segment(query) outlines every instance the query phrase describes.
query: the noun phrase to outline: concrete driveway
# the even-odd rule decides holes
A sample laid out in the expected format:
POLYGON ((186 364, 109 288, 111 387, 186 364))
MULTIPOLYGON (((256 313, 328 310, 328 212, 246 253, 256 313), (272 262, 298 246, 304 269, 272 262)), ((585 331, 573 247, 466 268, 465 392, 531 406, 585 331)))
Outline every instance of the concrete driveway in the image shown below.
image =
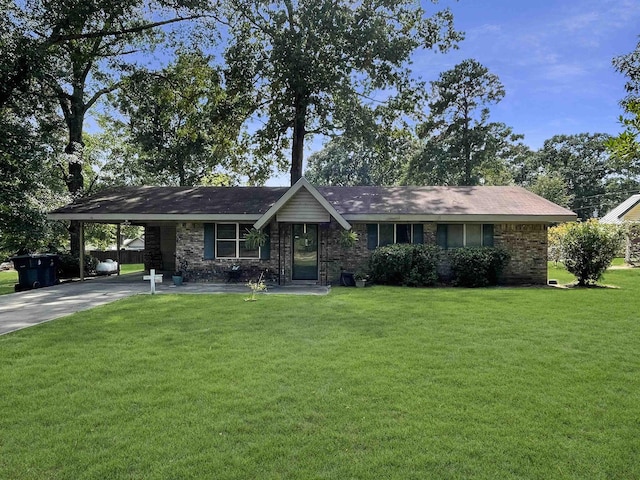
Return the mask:
POLYGON ((138 282, 131 278, 126 282, 114 277, 106 277, 93 279, 82 282, 70 282, 50 287, 21 292, 0 296, 0 335, 4 334, 88 309, 136 294, 148 291, 147 282, 142 282, 141 275, 136 275, 138 282))
MULTIPOLYGON (((121 299, 132 295, 151 292, 149 282, 142 280, 142 273, 127 275, 91 278, 83 282, 76 281, 39 289, 4 295, 0 295, 0 335, 15 331, 121 299)), ((241 284, 188 283, 176 288, 169 280, 165 279, 163 283, 157 284, 156 288, 157 294, 172 293, 211 294, 216 293, 249 293, 249 289, 241 284)), ((292 287, 270 287, 267 294, 327 295, 330 287, 310 286, 294 286, 292 287)))

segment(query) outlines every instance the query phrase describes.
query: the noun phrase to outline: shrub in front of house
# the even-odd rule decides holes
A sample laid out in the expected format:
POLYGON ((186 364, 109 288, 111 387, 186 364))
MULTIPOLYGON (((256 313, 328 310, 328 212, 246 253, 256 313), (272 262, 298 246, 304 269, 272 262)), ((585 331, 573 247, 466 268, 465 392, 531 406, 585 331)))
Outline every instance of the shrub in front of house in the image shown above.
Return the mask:
POLYGON ((500 275, 508 263, 510 258, 509 254, 504 248, 498 247, 466 247, 452 250, 449 255, 455 285, 466 287, 480 287, 492 285, 496 285, 500 275))
POLYGON ((439 259, 439 247, 421 244, 394 244, 376 248, 370 257, 370 271, 371 279, 375 282, 390 285, 400 285, 420 287, 433 285, 437 280, 437 266, 439 259))
POLYGON ((568 224, 565 232, 561 240, 562 255, 566 269, 577 277, 579 285, 593 284, 597 282, 616 256, 624 239, 624 232, 622 228, 616 225, 598 223, 597 219, 584 222, 568 224))

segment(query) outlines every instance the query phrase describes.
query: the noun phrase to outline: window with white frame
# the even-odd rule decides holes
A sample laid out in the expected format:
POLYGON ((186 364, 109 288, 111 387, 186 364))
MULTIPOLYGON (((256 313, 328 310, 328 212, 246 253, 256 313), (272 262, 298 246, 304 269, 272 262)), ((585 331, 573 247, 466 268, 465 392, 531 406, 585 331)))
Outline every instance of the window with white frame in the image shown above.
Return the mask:
POLYGON ((493 224, 437 224, 437 245, 443 248, 448 249, 467 247, 493 246, 494 242, 493 238, 494 232, 493 224))
POLYGON ((367 224, 367 244, 369 249, 374 249, 377 247, 397 243, 423 243, 423 224, 378 223, 380 224, 367 224))
POLYGON ((215 224, 205 224, 205 259, 222 258, 259 258, 260 250, 247 248, 245 241, 246 236, 253 226, 252 224, 232 223, 219 223, 215 224))

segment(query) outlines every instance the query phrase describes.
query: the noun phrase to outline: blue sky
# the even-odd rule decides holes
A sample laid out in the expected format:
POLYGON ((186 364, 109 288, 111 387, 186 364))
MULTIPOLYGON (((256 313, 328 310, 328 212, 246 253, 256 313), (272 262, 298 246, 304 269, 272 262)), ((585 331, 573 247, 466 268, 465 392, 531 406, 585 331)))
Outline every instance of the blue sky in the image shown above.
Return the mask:
MULTIPOLYGON (((465 32, 466 37, 457 50, 442 54, 429 51, 418 52, 414 58, 413 71, 425 81, 436 80, 440 72, 450 69, 464 59, 474 58, 499 77, 505 87, 506 95, 502 102, 491 108, 491 120, 505 123, 524 136, 524 142, 534 149, 540 148, 545 140, 557 134, 598 133, 616 134, 621 130, 617 119, 622 112, 619 103, 624 95, 624 76, 614 71, 611 62, 614 57, 634 51, 640 35, 640 0, 568 0, 562 1, 540 0, 452 0, 439 2, 435 7, 429 2, 423 1, 429 12, 441 7, 448 7, 453 11, 456 28, 465 32)), ((288 185, 289 176, 286 172, 271 179, 267 185, 288 185)), ((321 141, 308 142, 305 158, 321 146, 321 141)))

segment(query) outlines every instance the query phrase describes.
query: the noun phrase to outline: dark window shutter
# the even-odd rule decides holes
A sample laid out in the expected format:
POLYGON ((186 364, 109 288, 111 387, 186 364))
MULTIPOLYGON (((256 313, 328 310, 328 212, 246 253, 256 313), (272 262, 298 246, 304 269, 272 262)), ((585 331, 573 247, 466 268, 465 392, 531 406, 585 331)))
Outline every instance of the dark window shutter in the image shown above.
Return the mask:
POLYGON ((369 250, 372 250, 378 247, 378 224, 367 224, 367 246, 369 250))
POLYGON ((437 245, 445 249, 447 248, 447 225, 445 224, 438 224, 437 226, 436 241, 437 245))
POLYGON ((414 224, 413 227, 413 240, 412 240, 414 244, 423 244, 424 242, 424 231, 423 224, 414 224))
POLYGON ((215 224, 206 223, 204 226, 204 259, 208 260, 215 259, 215 228, 215 224))
POLYGON ((494 246, 494 225, 492 224, 483 224, 483 246, 487 246, 492 247, 494 246))
POLYGON ((267 234, 267 238, 265 244, 265 245, 260 248, 260 259, 265 260, 271 259, 270 258, 270 225, 268 225, 263 228, 263 232, 267 234))

